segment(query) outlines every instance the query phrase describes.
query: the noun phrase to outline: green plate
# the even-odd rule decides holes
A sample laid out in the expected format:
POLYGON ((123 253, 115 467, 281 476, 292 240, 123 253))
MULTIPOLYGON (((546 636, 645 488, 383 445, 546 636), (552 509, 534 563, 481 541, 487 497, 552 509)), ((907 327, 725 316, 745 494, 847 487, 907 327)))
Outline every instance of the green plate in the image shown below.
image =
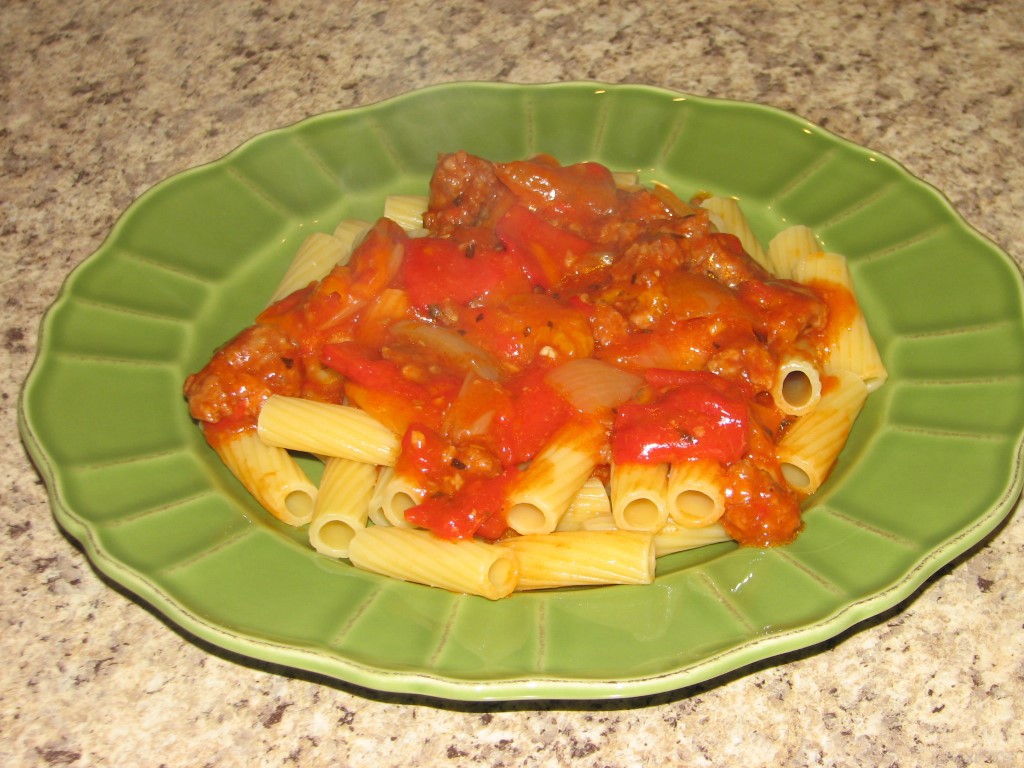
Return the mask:
POLYGON ((677 689, 780 653, 819 643, 907 598, 935 571, 985 536, 1011 509, 1020 494, 1024 387, 1024 324, 1021 275, 1008 257, 967 225, 940 194, 881 154, 859 148, 794 115, 756 105, 710 100, 647 87, 577 83, 531 86, 474 83, 437 86, 366 107, 319 116, 256 138, 222 159, 160 183, 131 206, 99 250, 72 273, 42 327, 38 358, 23 391, 20 412, 22 436, 50 490, 54 515, 100 569, 190 633, 231 651, 377 689, 463 700, 627 697, 677 689), (703 189, 739 197, 762 240, 792 222, 810 225, 828 249, 848 255, 858 293, 891 375, 886 387, 872 394, 828 483, 806 508, 806 529, 793 545, 766 551, 724 544, 663 559, 653 586, 579 589, 516 595, 499 603, 380 578, 319 555, 259 508, 206 447, 181 395, 182 380, 260 310, 304 236, 347 217, 376 218, 387 192, 423 193, 437 154, 462 148, 498 161, 547 152, 566 162, 591 159, 670 184, 684 195, 703 189))

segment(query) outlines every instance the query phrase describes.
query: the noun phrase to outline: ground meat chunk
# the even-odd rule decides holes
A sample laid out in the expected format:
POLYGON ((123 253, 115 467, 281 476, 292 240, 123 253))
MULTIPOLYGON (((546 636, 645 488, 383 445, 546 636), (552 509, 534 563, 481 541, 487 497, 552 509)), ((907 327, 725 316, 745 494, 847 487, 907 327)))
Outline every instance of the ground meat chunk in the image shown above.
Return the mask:
POLYGON ((304 379, 297 346, 280 330, 272 326, 254 325, 242 331, 219 349, 204 368, 186 379, 184 389, 192 418, 208 423, 216 423, 225 419, 247 419, 254 422, 264 401, 272 394, 299 395, 304 379))
POLYGON ((424 224, 432 233, 442 236, 449 236, 458 228, 474 228, 491 224, 504 212, 514 199, 512 195, 498 178, 491 163, 463 151, 440 156, 429 186, 429 209, 424 215, 424 224))

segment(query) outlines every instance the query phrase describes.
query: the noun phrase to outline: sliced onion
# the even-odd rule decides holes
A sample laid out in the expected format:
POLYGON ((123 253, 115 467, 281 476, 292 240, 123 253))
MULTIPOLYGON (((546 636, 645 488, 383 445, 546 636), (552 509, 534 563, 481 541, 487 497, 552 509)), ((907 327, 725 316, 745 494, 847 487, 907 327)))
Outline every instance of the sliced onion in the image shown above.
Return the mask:
POLYGON ((552 370, 546 377, 546 382, 557 390, 579 410, 585 413, 593 413, 613 408, 630 399, 643 384, 642 378, 600 360, 589 358, 572 359, 552 370))
POLYGON ((413 320, 402 320, 390 326, 391 333, 397 338, 419 344, 433 351, 446 362, 464 373, 473 372, 485 379, 497 380, 500 372, 498 364, 491 354, 451 330, 413 320))

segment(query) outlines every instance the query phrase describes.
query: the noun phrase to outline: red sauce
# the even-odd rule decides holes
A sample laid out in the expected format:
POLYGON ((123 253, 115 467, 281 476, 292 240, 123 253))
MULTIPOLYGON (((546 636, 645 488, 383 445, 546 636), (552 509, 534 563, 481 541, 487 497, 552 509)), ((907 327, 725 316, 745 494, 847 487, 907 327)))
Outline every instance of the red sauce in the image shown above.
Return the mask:
POLYGON ((618 463, 661 463, 682 462, 692 459, 708 459, 728 466, 738 461, 747 453, 751 423, 748 401, 739 387, 713 374, 703 371, 669 371, 650 369, 647 376, 647 381, 659 388, 659 393, 648 403, 625 403, 618 408, 613 425, 611 445, 613 459, 618 463))
POLYGON ((768 396, 779 360, 796 348, 820 359, 828 345, 831 301, 842 307, 844 297, 774 278, 745 253, 736 237, 715 232, 705 211, 664 189, 618 188, 608 168, 592 163, 562 166, 549 156, 498 164, 460 152, 440 157, 431 181, 426 237, 411 239, 393 222, 380 219, 349 261, 320 281, 271 306, 184 384, 191 411, 210 441, 254 425, 265 398, 277 393, 360 405, 404 438, 398 471, 420 483, 427 500, 407 512, 407 518, 448 538, 506 536, 503 504, 507 483, 574 414, 574 408, 544 380, 552 368, 573 358, 592 357, 645 376, 647 384, 613 416, 606 459, 623 462, 678 461, 697 456, 721 462, 729 482, 724 526, 741 543, 766 546, 791 540, 800 528, 799 497, 782 480, 773 449, 787 422, 768 396), (382 320, 378 296, 386 288, 403 296, 382 320))

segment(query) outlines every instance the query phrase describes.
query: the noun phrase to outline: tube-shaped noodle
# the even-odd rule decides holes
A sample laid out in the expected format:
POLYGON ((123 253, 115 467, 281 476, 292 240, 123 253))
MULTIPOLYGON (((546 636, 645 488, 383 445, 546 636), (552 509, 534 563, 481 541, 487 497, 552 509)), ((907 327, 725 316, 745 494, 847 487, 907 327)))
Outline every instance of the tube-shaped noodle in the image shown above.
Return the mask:
POLYGON ((615 530, 559 532, 513 537, 501 541, 499 545, 515 552, 519 567, 518 590, 542 589, 578 585, 613 584, 647 584, 653 581, 655 573, 655 556, 653 535, 649 533, 615 530))
POLYGON ((370 464, 337 457, 328 457, 322 476, 308 532, 310 544, 318 551, 330 557, 341 558, 347 557, 350 542, 358 530, 366 526, 369 509, 369 502, 375 485, 378 472, 376 467, 370 464))
POLYGON ((705 459, 697 459, 688 461, 675 463, 671 466, 668 479, 667 504, 669 515, 676 525, 693 528, 706 526, 720 520, 725 508, 725 492, 722 468, 717 462, 705 459))
POLYGON ((214 447, 223 462, 262 506, 283 522, 293 526, 300 526, 310 522, 318 490, 291 455, 282 448, 265 444, 255 432, 249 431, 236 434, 227 439, 217 442, 214 447))
POLYGON ((598 462, 599 452, 604 439, 604 429, 598 422, 584 421, 572 421, 556 432, 548 444, 533 460, 529 466, 518 478, 508 495, 506 516, 509 527, 521 534, 552 532, 574 498, 590 476, 598 462))
POLYGON ((331 456, 338 456, 381 465, 394 465, 400 445, 398 437, 370 415, 357 408, 274 394, 266 400, 259 415, 258 426, 260 438, 268 444, 287 449, 331 456))
POLYGON ((777 455, 784 478, 795 489, 803 493, 813 493, 824 481, 844 444, 867 395, 866 385, 856 373, 843 371, 828 379, 817 408, 793 424, 783 435, 778 445, 777 455))
POLYGON ((809 359, 796 355, 781 360, 770 393, 776 406, 785 414, 793 416, 802 416, 813 410, 821 399, 821 383, 819 371, 809 359))
POLYGON ((559 520, 556 530, 562 531, 579 530, 585 527, 588 521, 605 516, 611 517, 611 507, 608 493, 603 483, 598 477, 590 476, 570 504, 566 512, 559 520))
POLYGON ((611 468, 610 485, 610 495, 613 519, 619 529, 652 532, 660 529, 667 519, 666 496, 668 467, 664 464, 623 464, 613 463, 611 468))
POLYGON ((509 549, 471 539, 459 540, 446 540, 420 529, 372 526, 359 531, 349 544, 350 561, 359 568, 407 581, 443 588, 453 592, 478 595, 491 599, 499 599, 512 593, 518 581, 518 566, 514 553, 509 549))

